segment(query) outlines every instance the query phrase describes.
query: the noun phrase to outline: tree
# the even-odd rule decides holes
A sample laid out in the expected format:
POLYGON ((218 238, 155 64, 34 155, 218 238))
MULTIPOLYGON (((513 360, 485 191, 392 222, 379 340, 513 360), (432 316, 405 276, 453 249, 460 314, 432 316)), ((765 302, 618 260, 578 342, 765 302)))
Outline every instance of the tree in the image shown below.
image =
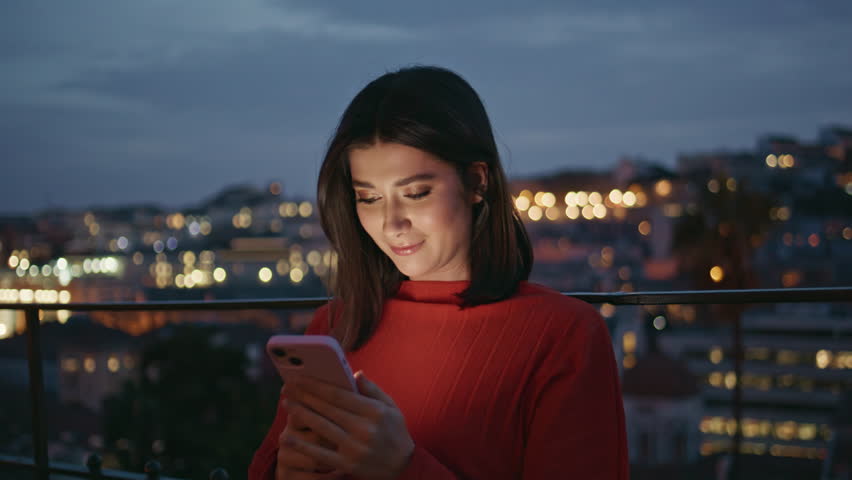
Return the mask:
MULTIPOLYGON (((736 180, 723 177, 712 178, 705 184, 703 180, 693 179, 693 186, 697 187, 697 211, 682 218, 675 226, 673 249, 679 260, 681 273, 687 277, 694 288, 703 290, 714 289, 725 289, 738 290, 758 287, 758 281, 752 262, 755 249, 760 246, 770 226, 769 210, 772 202, 767 196, 749 191, 747 184, 737 184, 736 180)), ((739 452, 742 438, 742 378, 743 356, 741 314, 747 305, 715 305, 715 315, 731 325, 734 372, 737 380, 733 390, 733 416, 737 426, 731 446, 732 463, 730 470, 732 479, 736 476, 739 452)))
POLYGON ((171 337, 150 345, 142 352, 139 379, 124 384, 120 392, 104 401, 106 445, 116 455, 122 469, 140 471, 148 459, 158 459, 167 475, 191 478, 205 478, 212 469, 224 466, 236 479, 244 474, 254 451, 263 437, 278 398, 278 384, 263 385, 255 383, 245 374, 248 360, 241 350, 214 343, 214 329, 198 326, 176 326, 171 337))

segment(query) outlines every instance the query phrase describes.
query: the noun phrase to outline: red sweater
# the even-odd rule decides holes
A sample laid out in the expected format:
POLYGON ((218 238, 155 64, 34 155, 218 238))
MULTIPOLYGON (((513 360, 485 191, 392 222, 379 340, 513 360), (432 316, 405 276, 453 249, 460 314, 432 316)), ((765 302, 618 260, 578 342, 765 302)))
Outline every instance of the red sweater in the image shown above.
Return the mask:
MULTIPOLYGON (((628 464, 623 407, 615 360, 607 327, 592 306, 541 286, 522 282, 518 292, 508 300, 461 310, 455 294, 467 287, 467 282, 405 282, 395 297, 387 301, 377 331, 364 347, 346 356, 354 371, 361 370, 399 405, 416 446, 411 461, 399 480, 599 479, 628 479, 628 464)), ((254 457, 248 473, 251 480, 273 480, 279 438, 288 414, 279 406, 273 425, 254 457)), ((327 307, 319 308, 307 333, 327 334, 327 307)))

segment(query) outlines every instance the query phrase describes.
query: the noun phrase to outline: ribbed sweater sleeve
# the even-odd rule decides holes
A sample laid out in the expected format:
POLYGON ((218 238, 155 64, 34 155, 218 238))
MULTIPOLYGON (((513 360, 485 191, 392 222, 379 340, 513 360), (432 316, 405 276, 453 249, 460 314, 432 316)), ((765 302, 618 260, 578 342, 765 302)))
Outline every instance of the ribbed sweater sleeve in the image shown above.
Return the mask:
POLYGON ((569 327, 552 347, 530 384, 527 409, 529 419, 523 470, 523 480, 536 480, 562 478, 624 480, 628 479, 628 471, 623 407, 615 360, 607 327, 595 310, 590 307, 572 311, 576 317, 567 322, 561 322, 569 327))

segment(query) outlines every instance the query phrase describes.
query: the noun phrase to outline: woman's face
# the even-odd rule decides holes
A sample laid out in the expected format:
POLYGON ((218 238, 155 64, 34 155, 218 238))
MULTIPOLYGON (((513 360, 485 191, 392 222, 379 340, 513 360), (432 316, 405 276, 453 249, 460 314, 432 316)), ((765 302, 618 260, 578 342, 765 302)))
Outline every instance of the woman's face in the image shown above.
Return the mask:
POLYGON ((441 281, 469 280, 469 254, 471 231, 473 197, 465 191, 457 170, 451 165, 428 153, 412 147, 393 143, 378 143, 370 147, 354 149, 350 152, 349 159, 358 216, 362 226, 376 244, 393 262, 400 271, 411 279, 441 281))

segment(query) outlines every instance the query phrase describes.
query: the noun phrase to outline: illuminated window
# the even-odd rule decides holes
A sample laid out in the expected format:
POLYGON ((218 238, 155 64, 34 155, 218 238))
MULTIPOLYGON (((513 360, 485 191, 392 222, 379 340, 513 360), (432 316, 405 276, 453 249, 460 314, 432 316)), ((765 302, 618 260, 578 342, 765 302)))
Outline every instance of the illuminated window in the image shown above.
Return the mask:
POLYGON ((815 439, 817 435, 817 425, 809 423, 799 424, 798 435, 798 439, 805 441, 810 441, 815 439))
POLYGON ((724 270, 718 265, 711 268, 709 273, 710 277, 713 281, 717 283, 721 282, 724 278, 724 270))
POLYGON ((655 185, 655 193, 660 196, 663 197, 669 196, 672 190, 672 185, 670 181, 665 179, 658 181, 655 185))
POLYGON ((588 197, 588 202, 592 205, 601 205, 603 201, 603 199, 602 195, 598 192, 591 192, 588 197))
POLYGON ((719 372, 712 372, 708 377, 708 383, 717 388, 721 387, 724 379, 723 373, 719 372))
POLYGON ((745 356, 745 360, 754 360, 765 361, 769 359, 770 355, 770 350, 767 348, 750 348, 746 349, 745 356))
POLYGON ((728 372, 725 374, 724 381, 725 386, 728 390, 732 389, 736 386, 737 382, 737 377, 735 373, 733 372, 728 372))
POLYGON ((670 203, 663 206, 663 212, 666 217, 674 218, 681 217, 683 213, 683 209, 682 205, 675 203, 670 203))
POLYGON ((796 422, 792 421, 786 421, 784 422, 777 422, 775 425, 775 437, 782 440, 788 441, 793 439, 796 435, 798 431, 796 422))
POLYGON ((720 189, 720 185, 718 180, 714 179, 710 179, 712 180, 708 181, 707 186, 708 190, 713 193, 719 193, 720 189))
POLYGON ((577 193, 572 191, 567 193, 564 199, 566 206, 572 206, 576 207, 578 204, 577 197, 577 193))
POLYGON ((714 364, 718 364, 722 361, 723 357, 723 350, 719 347, 715 347, 710 350, 709 357, 710 361, 714 364))
POLYGON ((131 356, 126 354, 123 358, 123 362, 125 370, 126 369, 131 369, 135 367, 135 359, 131 356))
POLYGON ((795 377, 791 374, 784 374, 786 375, 781 375, 777 377, 777 382, 776 382, 779 387, 785 388, 789 388, 793 386, 795 382, 795 377))
POLYGON ((271 269, 267 267, 264 267, 259 270, 258 275, 259 280, 264 283, 268 283, 272 278, 272 273, 271 269))
POLYGON ((542 209, 538 206, 533 206, 529 208, 528 212, 527 212, 530 219, 534 221, 538 221, 542 219, 543 213, 542 209))
POLYGON ((779 365, 797 365, 800 361, 800 357, 799 353, 794 351, 788 350, 778 350, 776 360, 779 365))
POLYGON ((737 183, 736 179, 733 178, 729 178, 726 182, 726 186, 728 190, 733 192, 737 190, 737 183))
POLYGON ((759 430, 760 436, 765 437, 769 437, 772 432, 772 422, 768 420, 761 420, 759 426, 759 430))
POLYGON ((555 207, 550 207, 546 209, 545 214, 548 219, 549 220, 553 221, 557 220, 560 216, 561 212, 559 208, 555 207))
POLYGON ((725 433, 729 436, 733 436, 736 434, 737 428, 737 422, 734 418, 729 418, 725 423, 725 433))
POLYGON ((108 369, 112 372, 117 372, 120 368, 120 363, 117 356, 110 356, 107 363, 108 369))
POLYGON ((572 220, 579 218, 580 214, 580 208, 575 205, 568 205, 570 206, 566 207, 565 213, 568 218, 572 220))
POLYGON ((760 422, 756 420, 752 419, 743 419, 743 435, 748 438, 752 438, 760 436, 760 422))
POLYGON ((637 338, 635 332, 629 331, 623 335, 622 342, 622 348, 625 353, 632 353, 635 351, 637 338))
POLYGON ((623 194, 620 190, 616 189, 615 189, 610 192, 609 196, 609 200, 614 204, 619 204, 621 203, 623 198, 623 194))
POLYGON ((756 388, 762 391, 769 391, 772 386, 772 377, 766 375, 756 376, 756 388))
POLYGON ((224 282, 228 275, 224 268, 220 267, 216 267, 216 268, 213 272, 213 279, 220 283, 224 282))
POLYGON ((711 417, 703 417, 700 423, 700 424, 699 428, 702 433, 710 433, 710 431, 711 417))
POLYGON ((778 166, 778 161, 777 156, 773 154, 769 154, 766 158, 765 162, 767 163, 765 164, 771 168, 774 168, 778 166))
POLYGON ((76 358, 68 357, 63 359, 61 363, 63 371, 70 372, 70 373, 77 372, 79 368, 78 362, 76 358))

